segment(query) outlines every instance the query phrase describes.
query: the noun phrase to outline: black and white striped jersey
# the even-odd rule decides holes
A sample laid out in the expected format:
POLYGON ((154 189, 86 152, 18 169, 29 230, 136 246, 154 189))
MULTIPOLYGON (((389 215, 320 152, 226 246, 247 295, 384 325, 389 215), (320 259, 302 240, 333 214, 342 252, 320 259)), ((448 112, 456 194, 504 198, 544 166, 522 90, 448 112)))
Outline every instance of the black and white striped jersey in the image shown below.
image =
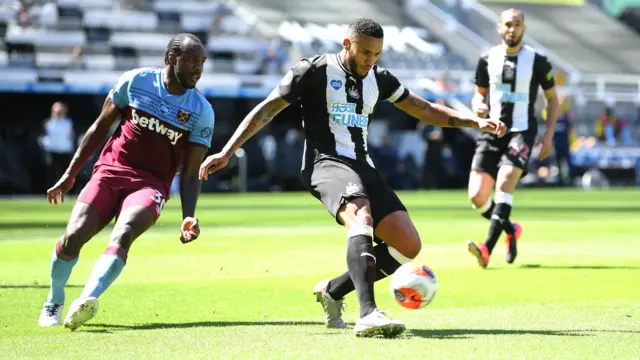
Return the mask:
POLYGON ((476 71, 475 82, 478 87, 488 88, 489 118, 500 119, 513 132, 519 132, 531 129, 537 132, 537 124, 534 114, 534 106, 538 92, 538 85, 547 90, 555 86, 555 82, 552 72, 552 66, 546 57, 538 53, 532 47, 524 45, 518 53, 508 55, 504 46, 500 45, 492 48, 479 59, 476 71))
POLYGON ((303 123, 306 140, 302 168, 311 167, 316 159, 329 155, 338 155, 368 163, 372 167, 374 166, 368 154, 367 137, 367 130, 378 102, 386 100, 396 102, 403 100, 409 93, 389 71, 375 65, 364 78, 353 76, 342 64, 338 54, 326 54, 307 59, 303 59, 294 66, 282 80, 278 87, 279 95, 289 103, 301 100, 303 123))

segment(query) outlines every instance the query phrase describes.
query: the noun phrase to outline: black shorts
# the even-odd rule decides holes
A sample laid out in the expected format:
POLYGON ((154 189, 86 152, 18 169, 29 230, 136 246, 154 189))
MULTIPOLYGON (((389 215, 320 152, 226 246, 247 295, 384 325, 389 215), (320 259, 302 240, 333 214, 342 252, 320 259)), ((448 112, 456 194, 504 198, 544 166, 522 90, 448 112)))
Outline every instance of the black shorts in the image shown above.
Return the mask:
POLYGON ((342 224, 337 216, 341 207, 351 200, 358 198, 368 198, 375 227, 385 216, 396 211, 408 211, 395 193, 384 180, 381 174, 374 168, 365 163, 340 156, 323 158, 315 162, 312 168, 303 169, 302 174, 303 183, 313 196, 320 200, 338 223, 342 224))
POLYGON ((523 170, 522 176, 526 176, 529 158, 535 142, 536 136, 536 131, 526 131, 509 133, 499 139, 495 134, 484 132, 479 137, 472 163, 472 171, 486 172, 496 179, 499 168, 504 165, 512 165, 523 170))

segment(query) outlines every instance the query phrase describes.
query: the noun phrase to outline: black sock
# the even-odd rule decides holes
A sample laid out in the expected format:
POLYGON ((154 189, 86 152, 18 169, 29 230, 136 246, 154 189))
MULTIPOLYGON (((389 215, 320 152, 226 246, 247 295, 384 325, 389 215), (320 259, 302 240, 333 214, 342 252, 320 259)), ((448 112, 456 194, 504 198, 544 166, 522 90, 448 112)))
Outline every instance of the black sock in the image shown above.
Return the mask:
POLYGON ((374 294, 374 285, 376 274, 376 263, 373 251, 372 237, 367 235, 355 235, 348 238, 347 255, 347 261, 348 271, 355 286, 360 305, 360 318, 365 317, 376 309, 374 294))
MULTIPOLYGON (((376 281, 380 280, 394 273, 401 265, 398 261, 389 254, 388 246, 380 241, 379 244, 373 247, 374 255, 376 258, 376 281)), ((353 282, 348 272, 345 273, 329 281, 327 288, 327 292, 333 299, 340 300, 355 289, 353 282)))
MULTIPOLYGON (((491 217, 495 208, 495 203, 491 198, 491 204, 489 208, 489 209, 482 213, 481 212, 481 216, 482 216, 488 220, 491 220, 491 217)), ((515 230, 515 228, 511 222, 510 221, 506 223, 506 226, 504 230, 509 234, 514 234, 515 230)))
POLYGON ((491 223, 486 241, 485 242, 490 254, 495 246, 498 239, 503 229, 506 229, 507 227, 511 227, 509 220, 511 209, 511 205, 504 203, 498 203, 495 207, 494 211, 491 218, 491 223))

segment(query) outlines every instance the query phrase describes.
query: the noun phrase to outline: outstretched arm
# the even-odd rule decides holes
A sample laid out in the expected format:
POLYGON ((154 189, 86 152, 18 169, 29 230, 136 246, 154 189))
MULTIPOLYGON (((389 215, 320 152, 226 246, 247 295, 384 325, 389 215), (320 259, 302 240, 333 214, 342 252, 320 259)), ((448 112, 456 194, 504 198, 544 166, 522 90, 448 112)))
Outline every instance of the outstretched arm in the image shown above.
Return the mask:
POLYGON ((393 103, 399 108, 408 114, 428 124, 444 127, 458 127, 479 128, 485 131, 494 132, 499 136, 503 136, 505 131, 505 127, 503 123, 497 120, 487 120, 479 118, 475 116, 465 116, 450 108, 437 104, 431 103, 410 91, 409 95, 401 101, 393 103))

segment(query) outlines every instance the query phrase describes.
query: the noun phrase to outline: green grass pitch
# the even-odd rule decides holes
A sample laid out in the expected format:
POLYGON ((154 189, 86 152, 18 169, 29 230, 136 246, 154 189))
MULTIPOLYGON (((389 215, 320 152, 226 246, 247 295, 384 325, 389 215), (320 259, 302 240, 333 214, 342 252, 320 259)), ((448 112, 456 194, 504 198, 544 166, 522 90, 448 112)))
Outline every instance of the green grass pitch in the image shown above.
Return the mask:
MULTIPOLYGON (((315 283, 345 271, 345 232, 309 194, 232 194, 201 197, 198 210, 203 232, 196 242, 183 246, 179 240, 180 209, 177 197, 169 201, 157 225, 135 242, 122 275, 101 298, 98 316, 73 333, 63 328, 38 328, 37 319, 48 290, 48 269, 53 243, 62 233, 72 205, 71 199, 56 207, 48 205, 45 199, 0 199, 0 359, 10 359, 456 359, 640 359, 640 190, 634 189, 599 191, 518 189, 512 217, 524 225, 517 262, 511 266, 505 263, 503 238, 499 241, 488 269, 480 270, 466 250, 466 239, 483 240, 489 223, 473 211, 463 191, 400 192, 420 233, 424 247, 417 261, 430 265, 439 279, 439 291, 432 305, 417 311, 403 309, 392 300, 386 279, 376 283, 376 298, 380 309, 407 323, 408 331, 399 339, 358 339, 349 331, 328 330, 322 325, 322 309, 311 294, 315 283)), ((85 246, 67 288, 67 306, 79 295, 96 258, 105 250, 109 227, 85 246)), ((350 293, 344 319, 352 326, 358 315, 357 299, 350 293)))

